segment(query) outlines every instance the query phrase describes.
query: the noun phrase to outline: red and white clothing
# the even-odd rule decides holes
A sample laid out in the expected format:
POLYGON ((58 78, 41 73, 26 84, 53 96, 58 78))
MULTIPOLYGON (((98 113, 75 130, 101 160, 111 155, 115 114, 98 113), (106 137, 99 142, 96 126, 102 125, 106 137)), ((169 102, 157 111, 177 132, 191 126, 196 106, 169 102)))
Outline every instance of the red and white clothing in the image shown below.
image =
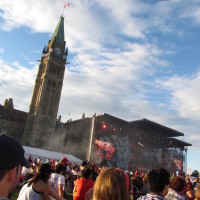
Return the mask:
POLYGON ((85 195, 87 191, 91 188, 93 188, 94 184, 94 181, 89 179, 82 178, 78 178, 74 183, 73 198, 73 200, 85 200, 85 195))
MULTIPOLYGON (((62 175, 56 173, 52 173, 48 182, 49 182, 50 186, 59 194, 59 186, 61 185, 65 186, 65 177, 62 175)), ((55 199, 51 197, 50 199, 55 199)))

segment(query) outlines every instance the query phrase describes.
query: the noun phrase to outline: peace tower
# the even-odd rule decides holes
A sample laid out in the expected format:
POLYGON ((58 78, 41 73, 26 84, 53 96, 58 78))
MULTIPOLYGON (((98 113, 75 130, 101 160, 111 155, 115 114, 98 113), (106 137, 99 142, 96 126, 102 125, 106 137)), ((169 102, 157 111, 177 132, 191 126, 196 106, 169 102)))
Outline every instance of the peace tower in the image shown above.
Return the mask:
MULTIPOLYGON (((65 67, 67 59, 68 53, 68 48, 65 49, 64 30, 64 18, 62 15, 52 36, 51 40, 49 40, 47 47, 45 46, 43 50, 36 79, 29 111, 26 123, 22 141, 23 145, 29 146, 40 147, 44 147, 49 144, 49 142, 55 135, 55 129, 58 110, 64 77, 65 67)), ((52 148, 49 145, 48 148, 52 148)))

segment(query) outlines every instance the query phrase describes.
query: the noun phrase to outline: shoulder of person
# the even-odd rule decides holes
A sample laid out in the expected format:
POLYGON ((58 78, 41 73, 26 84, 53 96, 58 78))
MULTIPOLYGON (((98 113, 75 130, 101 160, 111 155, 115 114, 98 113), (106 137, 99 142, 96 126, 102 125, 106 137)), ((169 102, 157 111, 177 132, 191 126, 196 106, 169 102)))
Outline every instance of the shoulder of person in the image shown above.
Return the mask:
POLYGON ((182 196, 181 200, 188 200, 188 197, 183 195, 182 196))
POLYGON ((145 195, 140 196, 137 200, 142 200, 147 199, 147 194, 145 195))
MULTIPOLYGON (((44 182, 41 180, 40 179, 37 183, 37 188, 39 188, 41 193, 42 191, 43 193, 43 191, 48 189, 48 184, 44 182)), ((36 186, 36 185, 35 184, 35 186, 36 186)))
POLYGON ((65 178, 64 175, 61 174, 57 174, 57 177, 64 178, 65 178))

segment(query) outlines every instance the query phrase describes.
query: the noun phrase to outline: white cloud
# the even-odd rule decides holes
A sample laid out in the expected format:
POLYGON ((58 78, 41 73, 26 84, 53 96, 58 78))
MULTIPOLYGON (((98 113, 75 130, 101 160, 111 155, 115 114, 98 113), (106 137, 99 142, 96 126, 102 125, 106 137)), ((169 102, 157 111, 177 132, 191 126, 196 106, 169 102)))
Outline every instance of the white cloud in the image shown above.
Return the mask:
POLYGON ((191 19, 196 25, 200 25, 200 4, 198 0, 196 1, 194 0, 192 4, 191 5, 184 8, 182 13, 181 13, 179 17, 185 19, 191 19))
POLYGON ((59 7, 58 4, 60 3, 55 3, 53 7, 50 3, 50 1, 46 0, 41 1, 38 5, 36 2, 32 0, 28 2, 24 0, 20 0, 18 1, 1 1, 0 4, 1 8, 3 11, 0 15, 5 21, 5 22, 2 27, 3 29, 8 31, 14 28, 19 28, 17 27, 24 26, 31 27, 32 30, 38 32, 51 31, 53 27, 53 23, 56 23, 54 14, 53 9, 57 10, 57 12, 59 7))
POLYGON ((0 53, 4 53, 4 49, 2 48, 0 48, 0 53))
POLYGON ((141 79, 147 75, 151 75, 153 73, 151 70, 151 66, 158 62, 155 58, 162 53, 157 50, 157 47, 149 44, 144 45, 136 44, 126 44, 123 50, 114 50, 108 53, 108 49, 104 49, 103 53, 97 51, 95 54, 87 55, 82 52, 75 57, 75 62, 72 67, 68 65, 65 76, 61 100, 60 110, 72 113, 78 118, 80 117, 80 111, 84 112, 88 111, 91 115, 94 112, 101 113, 105 112, 118 113, 126 109, 127 113, 129 109, 123 101, 129 101, 133 103, 134 99, 142 100, 143 96, 144 87, 141 79), (73 108, 77 110, 69 111, 73 108), (77 98, 75 101, 72 99, 77 98))
POLYGON ((1 69, 0 72, 1 82, 0 99, 0 103, 3 103, 4 99, 9 98, 13 98, 15 108, 20 110, 27 111, 30 104, 31 97, 34 84, 34 82, 36 75, 36 69, 37 71, 36 65, 33 69, 28 69, 22 66, 16 61, 15 63, 9 64, 6 63, 2 60, 0 60, 1 69))
POLYGON ((200 103, 199 105, 200 97, 200 93, 196 91, 198 91, 200 83, 200 70, 197 74, 196 72, 194 76, 178 76, 178 75, 171 78, 169 80, 160 82, 162 86, 169 90, 172 96, 171 98, 171 102, 174 110, 178 112, 180 117, 185 118, 191 119, 199 121, 200 119, 200 103))
POLYGON ((173 116, 172 118, 165 118, 167 123, 173 128, 182 132, 185 134, 184 140, 194 145, 189 149, 199 152, 200 147, 199 134, 200 107, 199 103, 200 99, 199 89, 200 81, 200 70, 194 74, 196 75, 186 76, 182 76, 176 75, 170 78, 164 80, 162 79, 155 81, 162 86, 162 91, 167 90, 170 96, 166 99, 167 103, 171 108, 173 116))

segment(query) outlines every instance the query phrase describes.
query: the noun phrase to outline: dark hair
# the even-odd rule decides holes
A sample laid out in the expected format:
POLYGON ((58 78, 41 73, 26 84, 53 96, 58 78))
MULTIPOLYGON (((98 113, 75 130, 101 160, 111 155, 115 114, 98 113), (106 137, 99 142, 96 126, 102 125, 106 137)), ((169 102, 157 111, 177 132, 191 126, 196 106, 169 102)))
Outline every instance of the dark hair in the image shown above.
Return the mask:
POLYGON ((59 165, 56 165, 55 170, 56 173, 64 172, 65 171, 65 167, 61 164, 57 164, 59 165))
POLYGON ((88 161, 86 160, 84 160, 81 165, 82 166, 87 166, 88 165, 88 161))
POLYGON ((177 192, 180 192, 186 185, 186 180, 185 182, 184 178, 177 176, 172 179, 171 180, 171 184, 170 188, 171 188, 177 192))
POLYGON ((167 184, 169 184, 170 176, 169 172, 163 168, 155 168, 151 170, 150 170, 147 176, 147 180, 148 186, 150 192, 161 193, 164 189, 167 184))
POLYGON ((75 164, 72 168, 73 170, 78 169, 78 166, 76 165, 75 164))
POLYGON ((48 182, 49 175, 50 175, 52 171, 51 170, 51 165, 48 163, 44 163, 40 165, 38 171, 34 176, 33 178, 28 181, 28 187, 33 183, 35 183, 39 180, 41 180, 46 183, 48 182))
MULTIPOLYGON (((186 187, 187 191, 191 190, 195 189, 194 188, 191 182, 188 182, 186 185, 186 187)), ((185 185, 184 184, 184 186, 185 186, 185 185)))
POLYGON ((131 178, 132 185, 136 187, 137 187, 138 191, 141 191, 143 187, 143 181, 141 177, 135 176, 131 178))
POLYGON ((133 176, 135 177, 131 177, 132 186, 133 190, 133 198, 134 200, 139 198, 140 195, 141 197, 141 191, 143 187, 143 182, 142 178, 138 176, 133 176))
POLYGON ((81 170, 79 177, 86 178, 87 180, 92 173, 92 170, 89 168, 87 169, 81 170))

